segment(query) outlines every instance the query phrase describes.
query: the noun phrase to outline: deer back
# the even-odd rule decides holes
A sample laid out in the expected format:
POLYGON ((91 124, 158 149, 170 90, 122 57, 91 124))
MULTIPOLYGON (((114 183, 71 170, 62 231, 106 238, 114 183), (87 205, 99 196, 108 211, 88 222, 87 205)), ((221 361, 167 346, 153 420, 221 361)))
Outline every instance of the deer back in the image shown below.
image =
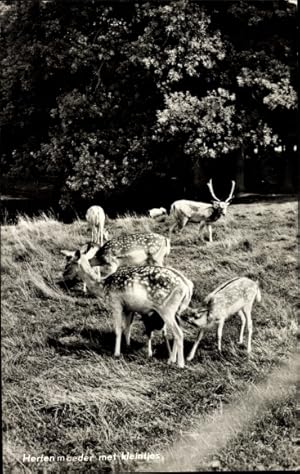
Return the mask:
POLYGON ((167 267, 153 266, 136 266, 134 267, 126 267, 120 268, 113 274, 106 278, 103 282, 103 287, 106 294, 110 296, 111 300, 115 301, 119 297, 128 310, 146 313, 153 310, 159 312, 161 308, 165 307, 175 291, 182 293, 183 299, 187 290, 182 278, 175 272, 167 267))
POLYGON ((135 234, 131 234, 112 239, 104 244, 95 254, 93 258, 91 258, 90 262, 92 266, 99 265, 106 265, 111 263, 111 261, 118 262, 119 266, 128 265, 142 265, 155 260, 156 255, 161 255, 162 252, 165 256, 169 251, 169 243, 167 238, 158 234, 150 233, 144 234, 139 233, 135 234))
POLYGON ((258 286, 257 283, 250 279, 245 277, 238 277, 224 283, 206 297, 205 302, 208 306, 211 319, 215 313, 216 317, 221 311, 227 316, 234 314, 244 307, 247 304, 252 304, 257 293, 258 286))
POLYGON ((92 225, 99 226, 102 224, 104 225, 105 219, 105 213, 102 207, 98 206, 94 205, 96 206, 92 206, 87 210, 86 215, 86 219, 88 223, 92 225))
POLYGON ((193 201, 187 200, 180 200, 174 202, 171 207, 171 213, 175 218, 179 218, 183 216, 188 217, 190 221, 195 222, 199 222, 207 218, 211 215, 213 209, 211 204, 207 203, 193 201))

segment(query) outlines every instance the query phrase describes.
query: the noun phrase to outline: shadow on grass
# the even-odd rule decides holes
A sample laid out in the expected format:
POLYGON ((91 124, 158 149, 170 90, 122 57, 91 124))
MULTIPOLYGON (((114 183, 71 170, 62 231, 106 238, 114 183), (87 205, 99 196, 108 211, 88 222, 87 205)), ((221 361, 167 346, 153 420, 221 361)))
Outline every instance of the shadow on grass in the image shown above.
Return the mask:
MULTIPOLYGON (((114 332, 86 327, 80 328, 76 326, 63 326, 48 336, 47 341, 48 345, 61 354, 67 354, 81 352, 94 352, 100 355, 109 355, 113 356, 115 341, 115 336, 114 332)), ((147 349, 147 338, 145 335, 142 340, 131 339, 130 347, 126 346, 124 337, 122 337, 121 353, 126 356, 127 360, 135 360, 141 357, 145 360, 147 349)), ((153 344, 153 348, 154 358, 159 359, 166 359, 168 356, 167 349, 164 342, 153 344)))
MULTIPOLYGON (((112 331, 85 326, 72 325, 74 326, 62 326, 58 328, 49 335, 47 339, 47 344, 56 350, 59 354, 63 355, 80 353, 82 357, 86 353, 93 352, 99 355, 105 355, 113 357, 115 342, 115 333, 112 331)), ((215 338, 212 334, 207 334, 205 339, 201 343, 192 362, 187 363, 193 365, 211 363, 220 363, 223 365, 236 365, 238 360, 240 362, 247 360, 246 345, 239 345, 235 343, 230 343, 229 337, 225 337, 223 341, 223 346, 221 355, 217 350, 215 338)), ((169 356, 166 344, 161 334, 155 331, 152 343, 153 356, 150 360, 147 356, 147 337, 143 332, 142 326, 135 335, 138 338, 131 338, 130 348, 126 346, 124 335, 122 339, 121 352, 128 362, 138 361, 140 363, 147 363, 151 360, 156 361, 166 362, 169 356)), ((186 359, 194 343, 194 338, 185 338, 184 345, 184 353, 186 359)), ((173 345, 173 341, 169 334, 169 341, 172 349, 173 345)))

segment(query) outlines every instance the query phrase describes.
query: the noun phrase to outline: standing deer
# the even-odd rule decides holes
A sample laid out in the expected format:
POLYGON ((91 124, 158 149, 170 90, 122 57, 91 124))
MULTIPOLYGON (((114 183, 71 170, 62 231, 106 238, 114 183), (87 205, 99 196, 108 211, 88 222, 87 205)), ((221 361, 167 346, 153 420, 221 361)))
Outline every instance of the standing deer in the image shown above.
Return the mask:
POLYGON ((86 213, 86 220, 91 227, 91 241, 98 244, 103 245, 103 239, 108 237, 108 233, 104 231, 105 218, 105 214, 103 208, 99 206, 94 205, 89 208, 86 213))
POLYGON ((78 249, 73 258, 67 265, 65 273, 70 279, 79 274, 82 280, 86 282, 88 289, 97 296, 103 296, 113 316, 116 337, 114 355, 119 358, 121 351, 121 338, 123 330, 127 345, 130 345, 130 334, 134 311, 149 317, 158 315, 171 330, 174 337, 173 348, 167 363, 176 363, 176 359, 180 368, 184 368, 183 333, 176 319, 176 315, 181 313, 188 305, 190 301, 190 291, 191 285, 187 285, 184 279, 178 275, 178 272, 166 267, 156 266, 138 266, 122 268, 104 279, 99 279, 90 265, 89 260, 91 249, 85 256, 78 249))
POLYGON ((251 351, 252 325, 251 311, 254 301, 261 302, 261 293, 257 282, 245 277, 236 277, 224 283, 206 297, 204 301, 206 308, 202 310, 196 310, 190 309, 184 319, 200 329, 197 339, 187 359, 189 361, 193 359, 199 344, 203 336, 205 330, 217 325, 218 350, 221 352, 221 347, 223 327, 226 320, 231 316, 235 314, 239 315, 242 322, 239 339, 239 344, 243 343, 244 330, 247 321, 248 336, 247 351, 249 355, 251 351))
MULTIPOLYGON (((170 254, 170 240, 164 236, 154 233, 134 233, 109 240, 101 247, 97 244, 89 243, 84 245, 81 250, 81 254, 88 254, 91 267, 100 266, 101 276, 107 276, 115 272, 119 267, 131 265, 163 265, 165 257, 170 254)), ((67 257, 67 265, 74 257, 77 251, 61 250, 61 253, 67 257)), ((64 271, 64 281, 70 287, 76 283, 76 275, 71 282, 69 277, 64 271)))
POLYGON ((200 223, 199 230, 200 232, 205 226, 208 228, 209 240, 211 242, 213 241, 212 236, 212 224, 221 218, 221 217, 226 215, 227 208, 233 199, 233 194, 235 187, 235 181, 232 181, 231 191, 228 197, 225 201, 222 201, 216 197, 213 188, 212 181, 211 178, 207 185, 214 200, 211 204, 201 202, 186 200, 180 200, 176 201, 171 205, 170 214, 176 222, 169 228, 169 237, 173 230, 177 229, 181 231, 188 222, 193 222, 200 223))

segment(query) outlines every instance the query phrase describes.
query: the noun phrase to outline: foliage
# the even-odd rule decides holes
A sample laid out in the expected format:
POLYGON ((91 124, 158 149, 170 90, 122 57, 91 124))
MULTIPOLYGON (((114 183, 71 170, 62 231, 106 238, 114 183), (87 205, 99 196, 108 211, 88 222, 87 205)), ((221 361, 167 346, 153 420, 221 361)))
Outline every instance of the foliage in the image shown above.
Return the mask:
POLYGON ((286 2, 227 2, 219 3, 178 1, 166 4, 138 3, 106 5, 91 1, 84 4, 75 2, 40 2, 36 0, 20 0, 13 2, 5 1, 11 7, 2 13, 3 23, 0 57, 3 79, 1 83, 1 109, 4 161, 4 172, 16 176, 55 176, 65 203, 76 195, 91 200, 101 193, 110 194, 127 188, 149 171, 165 169, 170 156, 174 155, 168 166, 178 170, 183 165, 188 168, 200 160, 229 154, 243 145, 251 150, 257 143, 264 147, 284 140, 288 130, 292 130, 296 103, 295 80, 295 47, 292 36, 295 26, 295 10, 286 2), (281 114, 286 118, 282 127, 281 114))

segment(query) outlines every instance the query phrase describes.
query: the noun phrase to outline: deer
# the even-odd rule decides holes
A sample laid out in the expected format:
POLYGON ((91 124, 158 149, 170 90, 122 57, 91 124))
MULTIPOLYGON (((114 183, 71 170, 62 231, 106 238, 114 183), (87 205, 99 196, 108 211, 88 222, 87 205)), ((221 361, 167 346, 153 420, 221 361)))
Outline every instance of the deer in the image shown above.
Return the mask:
MULTIPOLYGON (((114 238, 106 242, 102 247, 98 244, 90 243, 85 244, 81 249, 81 254, 88 254, 90 263, 92 267, 99 265, 101 276, 107 276, 115 272, 119 267, 131 265, 137 266, 146 264, 163 266, 165 257, 169 255, 171 248, 170 241, 167 237, 154 233, 134 233, 114 238)), ((69 275, 64 272, 64 283, 70 288, 76 284, 78 277, 74 276, 72 282, 69 275)), ((76 254, 76 250, 72 251, 68 250, 61 250, 61 253, 67 257, 67 265, 76 254)))
POLYGON ((148 265, 119 268, 116 272, 104 278, 98 277, 90 265, 91 256, 88 251, 85 255, 78 249, 73 258, 66 266, 65 273, 70 279, 79 274, 82 280, 86 282, 89 291, 98 297, 103 297, 113 317, 116 340, 115 340, 114 357, 121 357, 121 339, 123 331, 127 346, 129 346, 132 321, 135 312, 151 318, 159 316, 165 325, 171 329, 174 337, 174 344, 168 360, 169 365, 177 361, 179 369, 184 367, 184 354, 183 349, 184 339, 183 332, 178 322, 177 315, 186 309, 190 302, 192 282, 187 285, 185 277, 181 277, 178 272, 167 267, 148 265))
POLYGON ((149 217, 153 219, 155 219, 159 217, 163 216, 167 214, 167 210, 165 208, 161 207, 159 208, 155 208, 148 210, 149 217))
POLYGON ((99 244, 102 246, 104 242, 104 238, 106 240, 109 238, 108 233, 104 228, 105 220, 105 212, 101 206, 94 205, 89 208, 86 213, 86 220, 91 228, 91 241, 99 244))
POLYGON ((193 222, 200 223, 199 232, 207 226, 209 238, 209 242, 213 242, 212 235, 212 226, 214 222, 218 221, 221 217, 226 215, 227 209, 233 198, 233 194, 235 187, 235 181, 232 180, 231 185, 231 190, 229 195, 225 201, 221 201, 215 194, 213 189, 212 180, 211 178, 207 185, 213 198, 212 204, 201 202, 186 200, 180 200, 176 201, 171 205, 170 214, 175 222, 170 226, 169 233, 169 237, 171 237, 172 232, 178 229, 181 232, 188 222, 193 222))
POLYGON ((245 277, 236 277, 222 284, 207 296, 204 300, 205 307, 201 309, 189 309, 184 316, 184 320, 200 329, 198 336, 187 358, 190 362, 194 357, 205 330, 217 326, 217 332, 218 350, 220 354, 222 350, 222 334, 225 321, 230 317, 237 313, 241 320, 241 326, 238 344, 243 344, 244 330, 247 321, 248 340, 247 341, 247 350, 248 356, 251 352, 251 343, 253 326, 251 313, 254 302, 261 303, 261 294, 258 282, 245 277))
MULTIPOLYGON (((145 332, 148 338, 148 358, 151 358, 153 354, 152 349, 152 335, 155 330, 161 330, 164 337, 168 352, 170 357, 171 353, 171 349, 167 335, 167 329, 166 325, 160 316, 156 312, 152 312, 147 315, 142 315, 142 319, 145 327, 145 332)), ((192 297, 193 293, 194 285, 192 281, 187 278, 179 271, 171 267, 167 268, 173 271, 172 272, 176 273, 178 277, 182 279, 184 285, 186 285, 187 290, 187 294, 185 306, 181 306, 181 311, 177 315, 177 321, 180 325, 180 321, 179 317, 184 310, 188 307, 192 297)))

